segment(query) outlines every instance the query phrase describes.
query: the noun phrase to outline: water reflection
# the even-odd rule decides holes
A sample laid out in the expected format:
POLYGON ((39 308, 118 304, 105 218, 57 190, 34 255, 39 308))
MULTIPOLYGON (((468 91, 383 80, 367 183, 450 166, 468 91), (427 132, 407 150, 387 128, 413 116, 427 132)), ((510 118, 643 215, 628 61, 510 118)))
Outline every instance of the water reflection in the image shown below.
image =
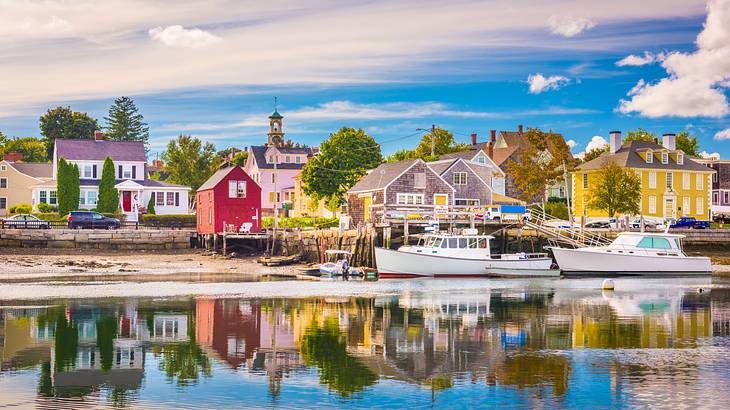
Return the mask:
POLYGON ((728 368, 714 360, 730 353, 730 290, 719 287, 706 292, 676 289, 620 293, 564 289, 434 293, 404 292, 397 296, 372 298, 246 299, 189 298, 156 300, 149 299, 48 301, 46 306, 16 306, 0 309, 2 357, 1 384, 30 371, 36 381, 35 398, 44 405, 63 406, 72 398, 115 406, 133 406, 145 400, 153 400, 165 389, 200 392, 177 406, 203 406, 214 397, 230 407, 243 398, 234 393, 241 385, 263 386, 269 400, 248 405, 272 405, 289 390, 286 403, 299 400, 313 405, 324 397, 384 406, 391 400, 425 400, 457 407, 468 404, 450 401, 450 391, 473 394, 494 404, 518 398, 518 402, 568 405, 574 397, 591 397, 592 391, 605 391, 603 404, 640 404, 647 394, 662 394, 672 405, 676 384, 691 386, 689 396, 701 379, 706 386, 709 372, 727 380, 728 368), (323 397, 309 398, 294 393, 320 385, 323 397), (392 390, 393 383, 410 388, 392 390), (501 394, 480 396, 492 390, 501 394))

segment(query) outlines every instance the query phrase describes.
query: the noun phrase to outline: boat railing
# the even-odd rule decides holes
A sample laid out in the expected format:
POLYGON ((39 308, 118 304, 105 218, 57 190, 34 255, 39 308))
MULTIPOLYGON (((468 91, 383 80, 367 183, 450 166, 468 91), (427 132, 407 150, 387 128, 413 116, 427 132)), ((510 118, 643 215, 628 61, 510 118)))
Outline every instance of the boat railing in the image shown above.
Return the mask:
POLYGON ((541 259, 549 257, 549 253, 517 253, 515 254, 496 254, 490 255, 490 259, 496 259, 494 260, 503 259, 518 259, 522 260, 537 259, 541 259))
POLYGON ((577 247, 586 247, 605 246, 611 243, 611 240, 600 234, 570 227, 555 227, 548 224, 550 222, 560 221, 560 219, 548 214, 540 207, 534 207, 531 211, 531 215, 530 220, 525 221, 525 225, 551 237, 556 245, 567 244, 577 247))

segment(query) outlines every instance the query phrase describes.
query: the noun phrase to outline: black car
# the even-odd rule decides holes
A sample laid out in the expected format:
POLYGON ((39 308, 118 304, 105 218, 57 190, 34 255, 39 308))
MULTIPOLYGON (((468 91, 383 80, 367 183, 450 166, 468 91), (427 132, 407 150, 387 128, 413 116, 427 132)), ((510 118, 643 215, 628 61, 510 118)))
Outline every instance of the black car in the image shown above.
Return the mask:
POLYGON ((68 216, 68 227, 71 229, 109 229, 107 230, 117 229, 122 225, 119 219, 108 217, 96 212, 88 211, 72 211, 68 216))

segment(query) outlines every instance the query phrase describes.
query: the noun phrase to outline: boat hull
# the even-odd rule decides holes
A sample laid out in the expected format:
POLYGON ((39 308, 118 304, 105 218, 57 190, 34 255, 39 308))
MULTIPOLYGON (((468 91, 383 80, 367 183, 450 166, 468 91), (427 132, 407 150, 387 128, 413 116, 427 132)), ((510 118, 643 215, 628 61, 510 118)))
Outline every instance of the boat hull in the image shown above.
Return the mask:
POLYGON ((380 278, 404 278, 427 277, 483 277, 490 276, 490 269, 513 270, 526 272, 532 270, 548 270, 552 263, 552 258, 514 259, 467 259, 426 255, 408 252, 404 252, 375 247, 376 262, 380 278))
POLYGON ((608 273, 619 275, 629 274, 644 275, 708 275, 712 272, 710 259, 705 257, 687 257, 644 255, 608 253, 599 249, 585 248, 570 249, 553 247, 552 250, 559 268, 566 274, 608 273))

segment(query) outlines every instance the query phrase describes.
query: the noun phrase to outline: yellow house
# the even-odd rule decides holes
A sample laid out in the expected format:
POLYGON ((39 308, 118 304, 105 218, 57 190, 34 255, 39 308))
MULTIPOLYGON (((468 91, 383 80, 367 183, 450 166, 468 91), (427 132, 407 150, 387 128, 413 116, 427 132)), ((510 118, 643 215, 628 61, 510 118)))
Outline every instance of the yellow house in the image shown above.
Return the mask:
POLYGON ((616 131, 610 133, 609 151, 597 158, 580 165, 572 175, 573 203, 573 214, 577 217, 607 217, 606 211, 590 209, 588 205, 591 189, 597 181, 597 174, 607 161, 612 161, 637 173, 641 179, 641 201, 640 208, 643 216, 653 218, 677 218, 682 216, 693 217, 699 220, 709 220, 711 197, 712 169, 695 161, 676 148, 676 136, 672 134, 664 134, 661 145, 647 141, 628 141, 622 144, 620 132, 616 131))
POLYGON ((302 188, 301 173, 293 177, 294 185, 289 194, 288 199, 285 191, 285 201, 291 201, 291 208, 290 217, 321 217, 330 218, 339 216, 339 212, 334 213, 326 208, 323 200, 321 200, 315 204, 309 196, 305 194, 302 188))
MULTIPOLYGON (((35 207, 37 204, 33 199, 33 186, 42 183, 52 180, 52 164, 48 163, 27 163, 15 161, 4 160, 0 161, 0 216, 4 216, 8 215, 10 207, 21 204, 30 204, 35 207)), ((50 192, 46 192, 46 202, 56 206, 56 191, 54 187, 50 192)))

